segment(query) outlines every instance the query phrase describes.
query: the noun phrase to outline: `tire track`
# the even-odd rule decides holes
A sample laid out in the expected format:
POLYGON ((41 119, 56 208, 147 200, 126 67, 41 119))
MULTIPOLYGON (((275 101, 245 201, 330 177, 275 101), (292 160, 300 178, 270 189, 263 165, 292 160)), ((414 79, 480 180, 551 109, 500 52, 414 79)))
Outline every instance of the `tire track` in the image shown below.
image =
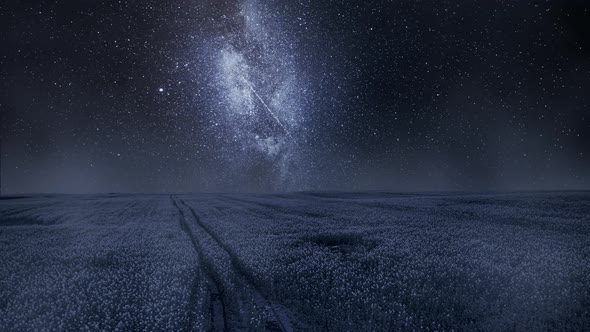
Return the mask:
MULTIPOLYGON (((188 205, 181 199, 179 199, 180 203, 189 210, 197 226, 200 228, 214 240, 221 250, 225 251, 229 257, 236 276, 239 278, 241 283, 251 290, 253 299, 258 306, 268 309, 270 316, 265 318, 265 330, 272 331, 293 332, 293 328, 291 324, 288 316, 284 311, 279 309, 277 304, 273 303, 262 291, 255 281, 243 268, 235 253, 223 243, 216 233, 211 230, 206 224, 204 224, 193 208, 188 205)), ((190 231, 187 224, 186 228, 190 231)))
MULTIPOLYGON (((171 196, 172 203, 177 209, 179 213, 179 218, 181 229, 186 233, 190 240, 197 255, 199 263, 203 268, 210 296, 210 302, 211 330, 217 332, 226 331, 226 307, 223 300, 223 287, 220 282, 216 281, 212 268, 205 262, 202 256, 204 252, 201 244, 195 235, 191 231, 186 219, 184 212, 179 206, 175 198, 171 196)), ((189 297, 189 303, 192 304, 196 303, 196 299, 198 286, 198 277, 195 277, 191 286, 191 293, 189 297)), ((191 330, 193 322, 192 314, 189 318, 189 322, 188 326, 191 330)))

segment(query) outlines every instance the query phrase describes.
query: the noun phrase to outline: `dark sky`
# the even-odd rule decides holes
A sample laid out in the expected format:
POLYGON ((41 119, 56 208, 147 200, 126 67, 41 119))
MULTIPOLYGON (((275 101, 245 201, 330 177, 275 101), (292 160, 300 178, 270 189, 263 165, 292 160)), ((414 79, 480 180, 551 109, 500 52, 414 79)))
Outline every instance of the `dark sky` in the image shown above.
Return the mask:
POLYGON ((48 192, 288 191, 293 190, 389 190, 393 191, 575 189, 590 188, 590 11, 586 1, 332 1, 322 0, 62 1, 5 1, 0 5, 1 47, 1 176, 3 193, 48 192))

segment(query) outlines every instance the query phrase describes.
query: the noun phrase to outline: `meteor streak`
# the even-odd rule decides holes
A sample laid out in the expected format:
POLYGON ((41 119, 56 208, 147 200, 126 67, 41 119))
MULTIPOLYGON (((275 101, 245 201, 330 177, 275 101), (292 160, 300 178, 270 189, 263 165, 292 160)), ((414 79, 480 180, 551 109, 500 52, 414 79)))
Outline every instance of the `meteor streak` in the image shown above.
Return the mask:
POLYGON ((240 75, 240 76, 244 82, 245 82, 248 87, 254 94, 267 111, 288 136, 292 139, 292 141, 296 143, 296 141, 289 131, 274 113, 271 109, 257 92, 249 81, 242 75, 240 75))

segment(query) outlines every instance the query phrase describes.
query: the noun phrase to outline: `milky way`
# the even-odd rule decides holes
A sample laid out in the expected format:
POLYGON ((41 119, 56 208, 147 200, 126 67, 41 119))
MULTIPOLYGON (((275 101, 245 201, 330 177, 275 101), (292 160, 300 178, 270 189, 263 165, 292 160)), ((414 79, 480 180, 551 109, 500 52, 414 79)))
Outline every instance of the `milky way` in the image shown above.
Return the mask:
POLYGON ((447 190, 586 189, 590 184, 590 8, 584 0, 512 1, 366 0, 269 0, 85 1, 64 0, 58 1, 7 1, 0 11, 0 24, 4 43, 0 49, 0 100, 1 184, 3 192, 122 192, 345 190, 376 190, 399 191, 447 190))
POLYGON ((218 37, 211 42, 212 53, 216 68, 212 80, 216 85, 219 102, 215 102, 210 105, 222 114, 224 128, 232 134, 233 141, 228 153, 224 155, 229 167, 242 176, 260 176, 261 185, 268 185, 277 190, 290 190, 301 189, 305 182, 303 174, 297 167, 301 162, 301 146, 305 139, 305 132, 301 127, 302 119, 305 115, 305 111, 302 107, 305 85, 301 80, 292 39, 280 24, 281 18, 272 8, 253 0, 247 0, 242 2, 235 17, 227 18, 224 23, 229 27, 229 32, 218 37), (257 175, 251 172, 260 167, 260 163, 265 164, 264 173, 257 175))

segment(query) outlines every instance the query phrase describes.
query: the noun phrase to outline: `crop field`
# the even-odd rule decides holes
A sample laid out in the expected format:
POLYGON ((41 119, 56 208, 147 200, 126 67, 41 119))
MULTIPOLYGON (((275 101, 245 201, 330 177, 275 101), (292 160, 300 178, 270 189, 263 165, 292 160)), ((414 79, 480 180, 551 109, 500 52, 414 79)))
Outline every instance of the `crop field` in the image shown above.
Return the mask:
POLYGON ((444 193, 438 194, 348 193, 301 192, 284 194, 60 195, 4 197, 0 200, 0 331, 60 330, 91 331, 162 330, 225 331, 328 331, 467 330, 472 331, 543 330, 590 330, 590 192, 546 192, 491 194, 444 193))

